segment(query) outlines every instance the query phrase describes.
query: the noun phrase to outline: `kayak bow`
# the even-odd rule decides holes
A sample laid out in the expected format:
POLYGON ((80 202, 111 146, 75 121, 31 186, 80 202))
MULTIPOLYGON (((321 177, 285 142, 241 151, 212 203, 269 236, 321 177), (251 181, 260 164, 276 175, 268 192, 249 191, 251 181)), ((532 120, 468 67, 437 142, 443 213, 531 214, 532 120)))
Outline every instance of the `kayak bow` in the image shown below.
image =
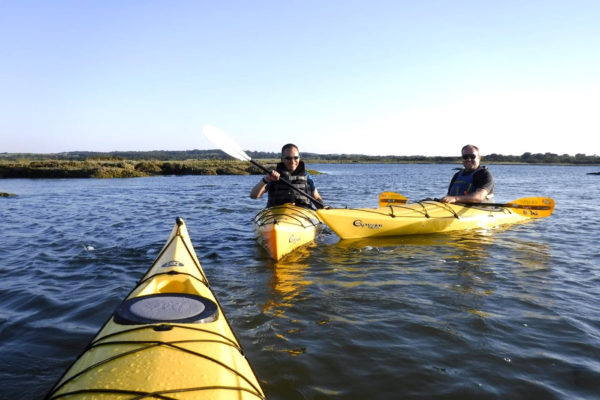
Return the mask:
POLYGON ((104 400, 129 399, 238 399, 253 400, 265 398, 258 381, 212 291, 195 253, 183 220, 178 218, 165 245, 152 265, 137 286, 118 307, 93 340, 54 386, 47 399, 100 399, 104 400))
POLYGON ((314 210, 289 204, 266 208, 260 211, 255 217, 253 221, 257 241, 264 247, 271 256, 277 261, 297 248, 314 240, 321 225, 319 218, 314 210))

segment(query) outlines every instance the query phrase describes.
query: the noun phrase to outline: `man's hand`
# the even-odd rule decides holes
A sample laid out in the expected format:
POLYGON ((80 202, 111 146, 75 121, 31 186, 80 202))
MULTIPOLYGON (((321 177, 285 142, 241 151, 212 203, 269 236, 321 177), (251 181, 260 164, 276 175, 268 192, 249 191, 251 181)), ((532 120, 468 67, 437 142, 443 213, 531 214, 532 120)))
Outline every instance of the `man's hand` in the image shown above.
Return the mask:
POLYGON ((444 197, 440 199, 440 202, 451 204, 457 202, 457 196, 444 196, 444 197))
POLYGON ((265 178, 268 182, 277 181, 278 181, 280 177, 280 173, 275 170, 272 170, 265 178))

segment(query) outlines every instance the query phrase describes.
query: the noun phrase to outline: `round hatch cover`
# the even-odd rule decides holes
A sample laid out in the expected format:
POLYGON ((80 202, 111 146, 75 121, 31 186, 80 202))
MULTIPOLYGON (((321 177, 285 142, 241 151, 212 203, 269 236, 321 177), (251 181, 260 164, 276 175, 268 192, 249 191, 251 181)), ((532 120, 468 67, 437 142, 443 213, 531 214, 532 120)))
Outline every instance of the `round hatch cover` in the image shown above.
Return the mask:
POLYGON ((181 323, 198 323, 211 322, 217 319, 218 313, 217 305, 212 301, 204 297, 195 295, 175 293, 162 293, 132 298, 121 303, 117 308, 114 315, 115 322, 122 324, 148 324, 164 322, 181 323))

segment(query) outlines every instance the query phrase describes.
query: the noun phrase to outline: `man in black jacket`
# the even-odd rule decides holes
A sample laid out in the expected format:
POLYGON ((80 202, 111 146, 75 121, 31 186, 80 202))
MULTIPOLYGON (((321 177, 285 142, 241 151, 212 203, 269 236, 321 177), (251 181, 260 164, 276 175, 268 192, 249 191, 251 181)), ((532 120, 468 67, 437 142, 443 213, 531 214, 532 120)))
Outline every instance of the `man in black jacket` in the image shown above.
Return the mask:
POLYGON ((316 188, 312 178, 305 168, 304 162, 300 160, 299 148, 295 145, 290 143, 283 146, 282 151, 281 162, 277 164, 276 169, 272 171, 264 177, 251 190, 250 197, 254 199, 259 198, 267 191, 268 197, 267 207, 279 205, 287 203, 293 203, 300 206, 311 207, 311 200, 307 197, 301 194, 305 193, 319 201, 322 201, 321 197, 316 188), (280 177, 293 185, 298 190, 293 190, 286 184, 280 181, 280 177))

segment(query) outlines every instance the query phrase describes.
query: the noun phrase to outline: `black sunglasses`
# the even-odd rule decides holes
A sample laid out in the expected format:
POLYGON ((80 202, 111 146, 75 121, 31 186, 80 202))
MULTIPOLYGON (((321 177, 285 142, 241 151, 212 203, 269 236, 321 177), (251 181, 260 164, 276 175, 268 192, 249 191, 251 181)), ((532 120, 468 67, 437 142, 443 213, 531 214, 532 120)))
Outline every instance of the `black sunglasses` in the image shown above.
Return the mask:
POLYGON ((294 160, 298 160, 301 158, 298 156, 287 156, 282 158, 284 158, 284 159, 288 161, 294 160))
POLYGON ((476 159, 477 156, 474 154, 463 154, 462 157, 462 159, 466 160, 469 159, 473 160, 476 159))

